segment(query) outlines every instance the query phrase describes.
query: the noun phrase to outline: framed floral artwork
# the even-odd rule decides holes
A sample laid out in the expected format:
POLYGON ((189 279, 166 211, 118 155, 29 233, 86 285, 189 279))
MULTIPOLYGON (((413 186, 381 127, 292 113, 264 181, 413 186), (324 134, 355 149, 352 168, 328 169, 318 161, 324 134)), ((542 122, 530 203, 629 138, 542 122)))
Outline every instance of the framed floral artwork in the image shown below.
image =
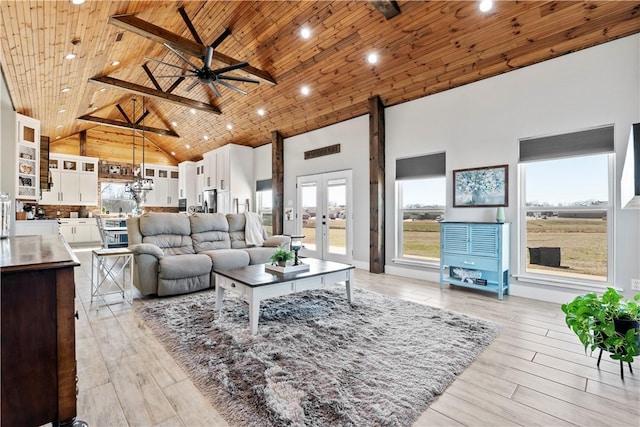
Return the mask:
POLYGON ((453 207, 504 207, 508 206, 508 165, 499 165, 487 167, 463 169, 453 171, 453 207))

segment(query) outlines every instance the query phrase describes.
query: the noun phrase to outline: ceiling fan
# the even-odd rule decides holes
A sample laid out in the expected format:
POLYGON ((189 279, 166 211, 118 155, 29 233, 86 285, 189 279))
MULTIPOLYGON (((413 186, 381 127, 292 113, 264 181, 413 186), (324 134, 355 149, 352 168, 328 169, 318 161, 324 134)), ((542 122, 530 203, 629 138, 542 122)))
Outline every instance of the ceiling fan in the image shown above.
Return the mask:
MULTIPOLYGON (((228 82, 230 81, 252 83, 257 84, 260 82, 254 79, 228 75, 226 73, 249 66, 249 63, 245 61, 215 69, 211 68, 214 51, 231 33, 230 29, 225 29, 225 31, 209 45, 205 46, 205 53, 201 58, 203 66, 197 65, 183 54, 165 42, 163 45, 187 64, 191 68, 187 68, 155 59, 151 58, 147 59, 172 67, 177 68, 182 70, 182 74, 163 76, 156 76, 159 78, 196 78, 186 89, 187 93, 200 83, 208 85, 217 97, 222 96, 217 86, 218 85, 224 86, 246 96, 247 92, 228 82)), ((179 11, 196 42, 204 46, 204 44, 195 29, 183 7, 180 7, 179 11)))

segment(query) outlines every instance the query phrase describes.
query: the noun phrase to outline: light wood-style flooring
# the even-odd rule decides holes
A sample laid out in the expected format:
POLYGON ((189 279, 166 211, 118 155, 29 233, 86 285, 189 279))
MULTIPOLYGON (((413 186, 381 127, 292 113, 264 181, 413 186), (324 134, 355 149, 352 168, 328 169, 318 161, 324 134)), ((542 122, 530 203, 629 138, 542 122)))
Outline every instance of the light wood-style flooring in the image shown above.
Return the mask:
MULTIPOLYGON (((505 326, 501 334, 418 419, 413 426, 503 426, 510 425, 533 426, 640 426, 640 364, 636 359, 633 376, 625 365, 625 380, 620 379, 619 364, 604 354, 599 370, 596 366, 597 354, 586 356, 576 337, 566 327, 558 304, 508 296, 501 303, 494 294, 455 288, 440 289, 436 283, 385 275, 374 275, 362 270, 355 270, 355 286, 402 299, 447 309, 500 323, 505 326)), ((177 363, 171 358, 145 324, 136 317, 131 306, 116 295, 109 296, 109 305, 90 306, 91 251, 80 250, 76 253, 83 264, 76 269, 77 308, 81 316, 77 322, 78 419, 88 422, 91 427, 106 426, 224 426, 228 425, 192 383, 177 363)), ((148 299, 135 297, 133 305, 144 304, 148 299)))

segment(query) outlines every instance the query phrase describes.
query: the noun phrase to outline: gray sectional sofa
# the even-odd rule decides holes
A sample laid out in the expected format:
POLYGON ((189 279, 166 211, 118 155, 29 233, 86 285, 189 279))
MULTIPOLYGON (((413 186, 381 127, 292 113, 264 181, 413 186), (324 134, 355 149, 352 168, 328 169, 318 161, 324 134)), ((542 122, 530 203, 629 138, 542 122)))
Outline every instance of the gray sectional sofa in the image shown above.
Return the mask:
POLYGON ((134 254, 134 284, 143 295, 156 294, 160 296, 187 293, 215 286, 212 268, 223 269, 239 268, 251 264, 266 263, 279 246, 288 247, 290 243, 289 236, 274 236, 267 238, 263 230, 264 242, 262 246, 248 246, 245 241, 245 214, 199 213, 188 215, 177 213, 146 213, 141 216, 127 219, 127 227, 129 248, 134 254))

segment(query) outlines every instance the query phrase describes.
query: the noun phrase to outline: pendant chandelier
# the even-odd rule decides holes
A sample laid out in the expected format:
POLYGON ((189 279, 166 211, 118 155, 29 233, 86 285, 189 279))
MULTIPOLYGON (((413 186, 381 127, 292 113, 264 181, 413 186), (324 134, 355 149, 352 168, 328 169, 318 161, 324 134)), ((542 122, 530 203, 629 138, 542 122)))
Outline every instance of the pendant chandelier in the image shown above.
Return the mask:
POLYGON ((143 170, 145 162, 145 128, 144 124, 145 110, 145 98, 143 97, 142 127, 142 163, 136 167, 136 159, 135 155, 136 147, 135 138, 136 140, 136 126, 138 122, 136 119, 136 105, 137 99, 133 98, 132 100, 133 106, 133 118, 132 122, 133 126, 132 139, 132 162, 133 180, 126 185, 126 190, 130 195, 132 199, 136 202, 136 213, 140 213, 141 207, 146 200, 147 192, 153 189, 153 180, 148 178, 143 178, 143 170))

